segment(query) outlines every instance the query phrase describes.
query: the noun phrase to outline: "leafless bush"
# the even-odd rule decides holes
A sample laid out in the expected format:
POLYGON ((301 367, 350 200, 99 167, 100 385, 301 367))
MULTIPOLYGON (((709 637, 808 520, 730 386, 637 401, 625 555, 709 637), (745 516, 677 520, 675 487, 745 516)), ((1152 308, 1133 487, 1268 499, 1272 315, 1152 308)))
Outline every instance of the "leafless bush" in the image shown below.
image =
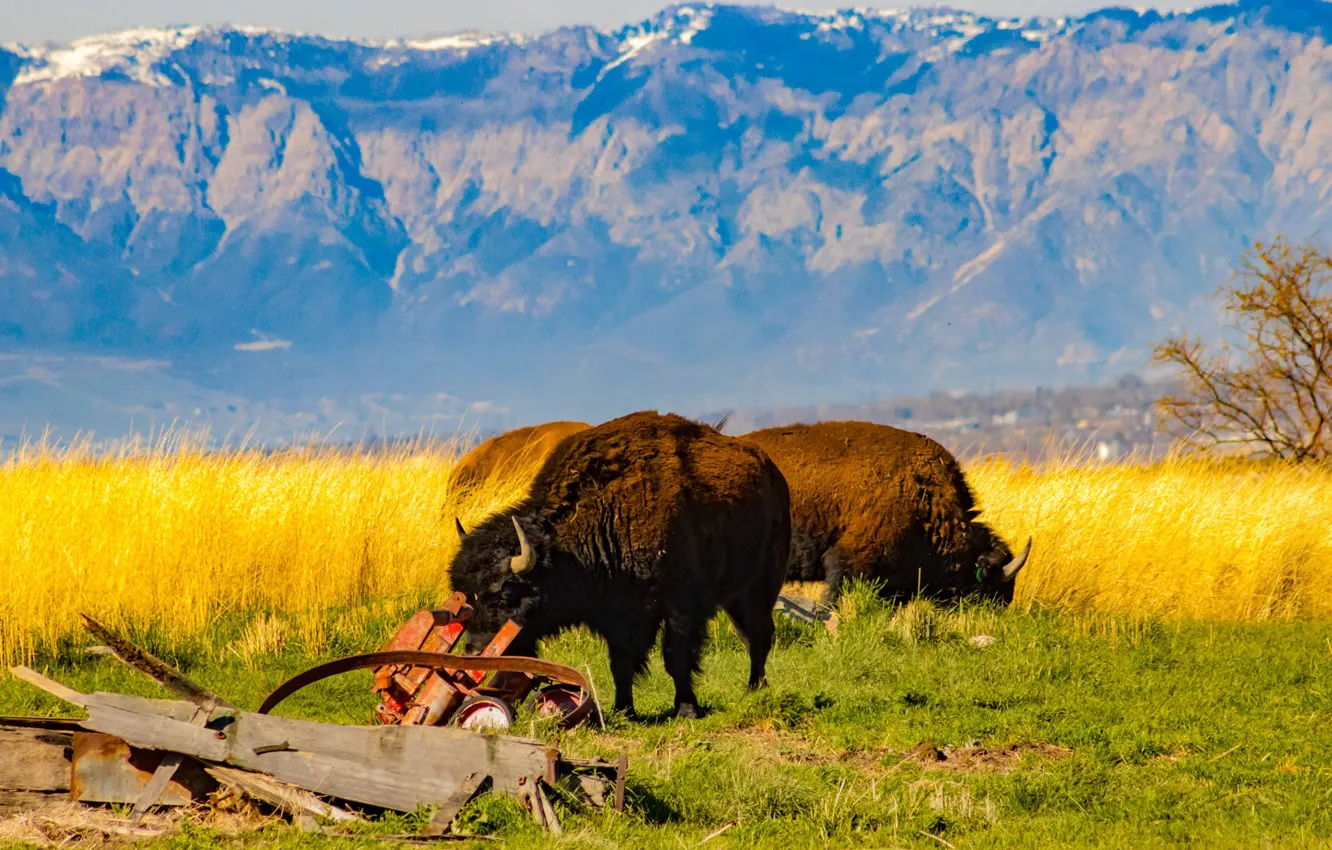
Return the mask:
POLYGON ((1185 389, 1157 402, 1163 423, 1190 447, 1204 449, 1237 448, 1250 454, 1302 461, 1327 458, 1332 447, 1332 255, 1312 244, 1293 245, 1279 237, 1269 243, 1258 243, 1245 255, 1235 280, 1217 292, 1239 338, 1232 345, 1222 341, 1215 353, 1186 334, 1170 338, 1154 347, 1153 362, 1179 366, 1185 389))

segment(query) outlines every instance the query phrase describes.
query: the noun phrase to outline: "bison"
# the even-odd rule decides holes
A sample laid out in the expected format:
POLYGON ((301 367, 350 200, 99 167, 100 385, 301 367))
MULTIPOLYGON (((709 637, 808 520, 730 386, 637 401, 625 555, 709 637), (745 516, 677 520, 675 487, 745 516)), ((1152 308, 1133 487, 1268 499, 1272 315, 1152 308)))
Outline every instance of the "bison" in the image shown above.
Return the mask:
POLYGON ((569 421, 556 421, 514 429, 493 437, 479 444, 460 459, 450 473, 448 488, 451 492, 476 486, 502 467, 522 465, 536 468, 564 437, 591 427, 588 423, 569 421))
POLYGON ((883 596, 898 602, 914 593, 933 598, 954 598, 972 594, 1011 603, 1015 578, 1029 556, 1031 540, 1017 557, 978 517, 972 494, 957 461, 942 445, 924 435, 870 422, 841 421, 770 428, 754 431, 739 437, 762 448, 779 466, 790 487, 793 516, 792 541, 788 581, 825 581, 823 606, 834 603, 847 576, 881 581, 883 596))
POLYGON ((544 461, 564 437, 591 427, 588 423, 569 421, 555 421, 510 430, 482 442, 457 461, 451 471, 447 483, 447 499, 444 510, 445 516, 452 514, 456 525, 478 506, 473 504, 478 490, 489 479, 521 476, 529 482, 544 461))
POLYGON ((509 618, 523 627, 509 652, 532 655, 539 639, 582 624, 606 640, 615 688, 615 707, 633 716, 633 681, 644 668, 659 630, 663 633, 663 663, 675 686, 674 712, 681 718, 698 716, 693 684, 708 623, 719 607, 728 613, 751 658, 747 691, 762 686, 774 632, 773 609, 785 577, 791 535, 789 490, 777 466, 761 449, 682 417, 643 410, 573 434, 561 441, 537 475, 526 498, 510 510, 492 516, 471 531, 459 527, 460 547, 449 569, 452 587, 473 597, 476 612, 468 625, 475 641, 484 642, 509 618))

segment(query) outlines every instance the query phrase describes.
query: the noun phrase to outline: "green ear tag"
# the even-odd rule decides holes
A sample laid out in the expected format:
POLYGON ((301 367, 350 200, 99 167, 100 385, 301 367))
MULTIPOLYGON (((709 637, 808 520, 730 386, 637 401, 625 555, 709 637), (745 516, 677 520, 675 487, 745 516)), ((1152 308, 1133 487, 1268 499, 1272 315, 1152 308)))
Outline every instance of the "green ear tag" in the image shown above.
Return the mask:
POLYGON ((982 568, 978 568, 976 572, 976 579, 978 583, 985 583, 985 570, 982 568))

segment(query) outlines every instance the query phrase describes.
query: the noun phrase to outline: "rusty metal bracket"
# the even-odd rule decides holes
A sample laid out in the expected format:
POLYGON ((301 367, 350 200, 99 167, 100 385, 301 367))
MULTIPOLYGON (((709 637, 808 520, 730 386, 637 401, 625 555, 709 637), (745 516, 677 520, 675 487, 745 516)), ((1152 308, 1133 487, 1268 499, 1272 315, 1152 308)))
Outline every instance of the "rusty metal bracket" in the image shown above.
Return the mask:
POLYGON ((617 760, 614 807, 617 812, 624 812, 625 778, 627 773, 628 763, 627 754, 621 752, 617 760))
POLYGON ((392 664, 401 664, 447 670, 480 671, 488 670, 527 673, 578 687, 584 695, 578 707, 561 719, 560 725, 568 728, 578 725, 590 715, 594 705, 585 676, 575 668, 535 658, 516 656, 469 656, 413 650, 394 650, 350 656, 313 667, 289 679, 269 694, 257 710, 258 714, 266 714, 293 693, 317 681, 349 671, 374 668, 392 664))
POLYGON ((291 749, 289 742, 285 740, 279 743, 258 746, 251 749, 257 755, 286 751, 291 749))

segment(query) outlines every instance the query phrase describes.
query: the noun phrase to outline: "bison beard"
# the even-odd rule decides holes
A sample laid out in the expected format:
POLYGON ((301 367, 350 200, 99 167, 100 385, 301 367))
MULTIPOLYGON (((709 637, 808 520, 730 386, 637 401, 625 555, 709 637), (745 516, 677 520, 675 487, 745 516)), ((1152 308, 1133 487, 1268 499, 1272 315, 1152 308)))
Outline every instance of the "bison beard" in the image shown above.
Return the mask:
POLYGON ((693 684, 709 619, 721 608, 727 613, 750 653, 749 690, 762 686, 774 630, 772 610, 785 577, 790 540, 790 502, 786 483, 774 463, 760 449, 683 418, 649 411, 628 415, 566 437, 549 456, 523 503, 467 532, 459 526, 460 548, 450 568, 451 587, 473 597, 477 611, 469 627, 477 641, 487 640, 507 618, 523 627, 509 654, 534 655, 539 639, 580 624, 607 640, 617 708, 633 715, 633 679, 643 671, 659 630, 663 635, 663 662, 675 685, 675 713, 685 718, 698 716, 693 684))
POLYGON ((762 447, 779 466, 790 487, 793 517, 793 539, 789 570, 791 581, 825 581, 824 605, 836 600, 843 580, 852 577, 881 581, 884 595, 898 601, 917 592, 936 599, 974 595, 1011 603, 1015 577, 1027 558, 1031 543, 1015 558, 1005 543, 977 518, 979 513, 957 460, 939 443, 921 434, 867 422, 847 421, 770 428, 752 432, 739 438, 762 447))

